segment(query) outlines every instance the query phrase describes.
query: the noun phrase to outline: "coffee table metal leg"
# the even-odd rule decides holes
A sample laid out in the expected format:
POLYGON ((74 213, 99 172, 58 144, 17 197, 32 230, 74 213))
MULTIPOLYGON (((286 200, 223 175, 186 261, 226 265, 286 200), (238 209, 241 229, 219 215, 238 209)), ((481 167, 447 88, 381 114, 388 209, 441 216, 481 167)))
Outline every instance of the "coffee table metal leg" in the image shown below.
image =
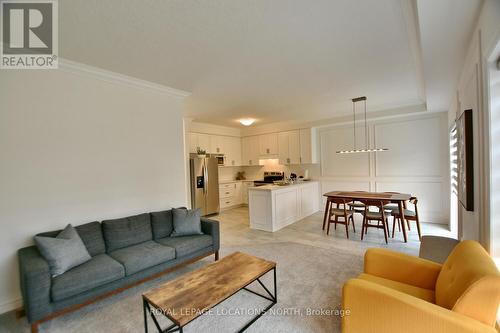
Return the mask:
POLYGON ((147 304, 146 300, 143 299, 143 304, 144 320, 144 325, 145 333, 148 333, 148 329, 147 312, 147 304))
POLYGON ((249 321, 243 328, 238 331, 239 333, 243 332, 247 329, 257 320, 263 315, 272 307, 277 303, 277 288, 276 271, 276 267, 274 267, 273 270, 274 294, 270 292, 266 286, 260 281, 260 277, 257 281, 264 289, 270 297, 263 295, 260 294, 249 289, 245 287, 243 289, 252 293, 256 295, 271 301, 272 303, 267 306, 266 308, 259 312, 259 314, 249 321))
POLYGON ((276 268, 275 266, 273 270, 274 272, 273 271, 274 279, 274 297, 276 303, 277 301, 277 283, 276 272, 276 268))
POLYGON ((181 333, 183 332, 183 327, 180 327, 174 324, 162 330, 154 314, 151 310, 149 303, 144 299, 143 298, 144 318, 144 322, 145 332, 147 333, 148 331, 147 314, 149 312, 152 319, 159 333, 169 333, 178 331, 181 333))

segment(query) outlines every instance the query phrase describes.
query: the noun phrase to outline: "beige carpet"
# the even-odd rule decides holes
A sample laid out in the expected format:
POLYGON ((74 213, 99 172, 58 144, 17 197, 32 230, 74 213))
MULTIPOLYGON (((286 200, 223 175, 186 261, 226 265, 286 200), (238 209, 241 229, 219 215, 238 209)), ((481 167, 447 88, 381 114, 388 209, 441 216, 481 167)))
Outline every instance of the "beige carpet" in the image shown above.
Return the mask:
MULTIPOLYGON (((321 314, 321 310, 334 310, 340 308, 341 287, 346 280, 359 274, 362 269, 362 256, 355 254, 288 242, 232 248, 226 248, 220 252, 223 256, 238 250, 277 262, 278 302, 273 308, 274 312, 260 318, 246 332, 340 332, 340 320, 338 316, 321 314)), ((167 281, 212 261, 213 256, 199 262, 113 297, 42 325, 41 332, 62 333, 72 332, 85 333, 143 332, 143 319, 141 294, 162 282, 167 281)), ((184 328, 184 332, 234 332, 243 326, 258 308, 265 307, 269 302, 245 291, 241 291, 216 307, 213 312, 196 319, 184 328)), ((0 322, 0 332, 30 332, 25 318, 18 320, 3 318, 0 322)), ((263 278, 264 283, 272 288, 272 273, 263 278)), ((150 332, 155 332, 153 324, 150 319, 150 332)), ((252 289, 259 290, 260 285, 254 284, 252 289)))

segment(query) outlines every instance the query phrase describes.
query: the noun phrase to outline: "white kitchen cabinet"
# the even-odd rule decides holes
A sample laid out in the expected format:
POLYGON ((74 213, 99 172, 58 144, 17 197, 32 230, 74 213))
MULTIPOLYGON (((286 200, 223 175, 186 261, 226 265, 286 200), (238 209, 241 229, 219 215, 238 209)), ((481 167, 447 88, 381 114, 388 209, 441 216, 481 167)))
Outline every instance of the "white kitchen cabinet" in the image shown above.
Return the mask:
POLYGON ((224 154, 226 146, 226 138, 228 137, 216 135, 210 135, 209 138, 210 153, 215 154, 224 154))
POLYGON ((315 129, 308 128, 299 130, 300 136, 300 164, 309 164, 318 163, 317 142, 316 133, 315 129))
MULTIPOLYGON (((242 165, 242 140, 238 137, 218 135, 212 135, 194 132, 190 132, 188 136, 190 153, 196 153, 198 147, 206 151, 206 153, 215 154, 223 154, 225 157, 225 166, 238 166, 242 165)), ((258 165, 258 159, 256 163, 258 165)), ((254 148, 254 150, 258 148, 254 148)))
POLYGON ((210 135, 206 134, 198 133, 191 132, 190 134, 189 132, 189 147, 190 153, 197 153, 198 148, 205 150, 206 153, 210 153, 210 135))
POLYGON ((223 146, 225 150, 224 152, 225 156, 225 166, 239 166, 242 164, 241 159, 242 159, 241 144, 241 139, 237 137, 226 137, 225 142, 223 146))
POLYGON ((189 153, 197 153, 198 143, 198 137, 197 133, 190 132, 188 136, 189 143, 189 153))
POLYGON ((248 189, 254 185, 254 182, 252 181, 242 181, 241 193, 242 195, 242 203, 248 205, 248 189))
POLYGON ((280 164, 300 164, 300 135, 299 130, 294 130, 292 131, 282 132, 278 133, 278 155, 280 164))
POLYGON ((234 182, 219 184, 219 202, 221 210, 237 206, 242 204, 242 186, 241 181, 234 181, 234 182))
POLYGON ((252 166, 255 165, 259 165, 259 157, 260 153, 259 142, 259 136, 250 136, 242 138, 242 165, 252 166))
POLYGON ((272 133, 268 134, 260 135, 258 136, 259 140, 259 154, 262 156, 277 155, 278 153, 278 134, 276 133, 272 133))
POLYGON ((199 132, 198 137, 198 146, 202 149, 206 151, 208 154, 210 151, 210 135, 206 134, 200 134, 199 132))
POLYGON ((255 187, 249 188, 249 206, 250 228, 255 229, 273 232, 313 214, 319 210, 319 183, 315 181, 309 181, 286 186, 278 186, 274 185, 255 187))
POLYGON ((241 204, 243 203, 242 188, 242 182, 238 182, 236 183, 235 184, 235 194, 234 192, 235 201, 239 203, 237 204, 241 204))

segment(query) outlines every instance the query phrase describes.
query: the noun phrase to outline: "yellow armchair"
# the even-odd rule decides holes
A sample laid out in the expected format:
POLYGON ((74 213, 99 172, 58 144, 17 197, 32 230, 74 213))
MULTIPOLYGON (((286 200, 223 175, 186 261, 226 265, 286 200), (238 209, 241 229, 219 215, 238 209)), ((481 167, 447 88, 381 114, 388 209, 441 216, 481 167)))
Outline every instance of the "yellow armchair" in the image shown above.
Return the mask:
POLYGON ((463 241, 457 245, 443 265, 426 260, 384 249, 369 249, 365 255, 364 273, 354 279, 349 280, 343 287, 343 307, 347 314, 342 319, 342 329, 343 333, 360 332, 366 333, 373 332, 454 332, 496 332, 494 326, 500 298, 500 275, 493 261, 479 243, 472 241, 463 241))

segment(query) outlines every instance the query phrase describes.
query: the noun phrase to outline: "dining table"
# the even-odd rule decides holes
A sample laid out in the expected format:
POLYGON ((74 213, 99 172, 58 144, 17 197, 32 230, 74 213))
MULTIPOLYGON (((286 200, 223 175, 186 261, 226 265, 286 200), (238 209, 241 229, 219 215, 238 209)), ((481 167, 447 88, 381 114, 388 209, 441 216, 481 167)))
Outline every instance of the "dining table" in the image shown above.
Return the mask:
POLYGON ((404 220, 405 222, 404 210, 406 207, 406 202, 413 196, 410 194, 390 192, 375 192, 353 191, 331 191, 322 195, 327 198, 325 208, 323 224, 324 226, 328 217, 328 213, 331 208, 332 199, 337 198, 344 199, 347 201, 358 201, 362 202, 365 200, 372 200, 389 201, 392 203, 397 204, 400 212, 401 212, 402 230, 403 234, 404 242, 407 242, 407 235, 404 220))

